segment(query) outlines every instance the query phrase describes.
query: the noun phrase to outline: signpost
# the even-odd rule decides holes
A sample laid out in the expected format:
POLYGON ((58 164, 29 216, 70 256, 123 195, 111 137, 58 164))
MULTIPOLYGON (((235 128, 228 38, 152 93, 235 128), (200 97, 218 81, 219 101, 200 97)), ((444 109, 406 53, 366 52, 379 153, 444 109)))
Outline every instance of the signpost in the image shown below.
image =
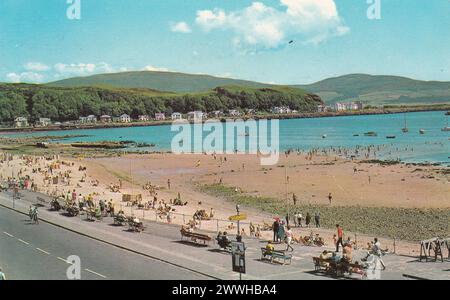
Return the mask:
POLYGON ((240 215, 240 207, 237 203, 236 208, 237 214, 234 216, 229 217, 229 220, 232 221, 237 221, 237 236, 240 236, 240 221, 244 220, 248 217, 244 214, 240 215))
POLYGON ((236 208, 237 215, 229 217, 229 221, 237 221, 237 242, 232 242, 231 246, 232 258, 232 263, 233 271, 239 273, 239 279, 242 280, 242 274, 246 274, 245 253, 245 245, 242 241, 242 237, 240 234, 240 221, 244 220, 248 217, 244 214, 240 215, 240 207, 237 203, 236 208))
POLYGON ((247 219, 247 216, 244 214, 240 215, 230 216, 229 219, 231 221, 242 221, 247 219))
POLYGON ((233 242, 232 245, 232 262, 233 272, 235 272, 239 273, 239 279, 242 280, 242 274, 246 274, 245 248, 245 244, 242 242, 233 242))

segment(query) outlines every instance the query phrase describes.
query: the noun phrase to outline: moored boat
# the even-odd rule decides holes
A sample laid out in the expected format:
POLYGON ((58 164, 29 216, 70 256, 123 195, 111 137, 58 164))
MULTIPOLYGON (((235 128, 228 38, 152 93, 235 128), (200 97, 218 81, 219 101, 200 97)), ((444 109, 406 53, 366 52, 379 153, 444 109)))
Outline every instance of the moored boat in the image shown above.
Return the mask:
POLYGON ((363 135, 373 137, 375 137, 379 135, 375 132, 368 132, 363 135))
MULTIPOLYGON (((446 122, 446 127, 442 128, 441 130, 445 132, 446 132, 450 131, 449 123, 448 122, 448 116, 446 122)), ((447 112, 448 115, 450 112, 447 112)))

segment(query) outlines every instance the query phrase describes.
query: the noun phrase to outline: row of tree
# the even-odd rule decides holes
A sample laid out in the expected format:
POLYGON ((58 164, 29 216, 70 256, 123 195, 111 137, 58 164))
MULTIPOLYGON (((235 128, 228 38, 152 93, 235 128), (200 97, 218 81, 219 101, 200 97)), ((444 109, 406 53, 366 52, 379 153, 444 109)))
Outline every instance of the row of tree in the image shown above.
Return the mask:
POLYGON ((134 117, 141 115, 153 115, 159 112, 170 114, 174 112, 186 113, 190 111, 200 110, 207 112, 219 110, 226 111, 232 109, 254 109, 258 111, 267 111, 276 106, 288 106, 292 109, 304 112, 315 111, 321 99, 315 95, 264 89, 241 90, 222 88, 217 88, 211 92, 200 94, 172 95, 164 95, 152 94, 144 91, 104 89, 98 88, 54 88, 45 86, 0 84, 0 122, 10 122, 20 115, 26 117, 33 121, 41 118, 50 118, 54 121, 65 121, 76 120, 81 116, 94 115, 98 116, 103 115, 118 116, 122 114, 128 114, 134 117))

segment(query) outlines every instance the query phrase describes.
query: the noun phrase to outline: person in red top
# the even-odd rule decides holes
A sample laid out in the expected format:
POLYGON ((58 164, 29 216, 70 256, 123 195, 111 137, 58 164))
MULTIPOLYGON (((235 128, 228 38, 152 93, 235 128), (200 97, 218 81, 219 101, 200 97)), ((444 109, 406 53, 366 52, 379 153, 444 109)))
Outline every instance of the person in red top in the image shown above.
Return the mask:
POLYGON ((336 252, 339 252, 339 245, 343 245, 341 246, 344 247, 343 242, 343 231, 342 226, 341 228, 339 224, 336 224, 337 232, 337 239, 338 237, 336 244, 336 252))

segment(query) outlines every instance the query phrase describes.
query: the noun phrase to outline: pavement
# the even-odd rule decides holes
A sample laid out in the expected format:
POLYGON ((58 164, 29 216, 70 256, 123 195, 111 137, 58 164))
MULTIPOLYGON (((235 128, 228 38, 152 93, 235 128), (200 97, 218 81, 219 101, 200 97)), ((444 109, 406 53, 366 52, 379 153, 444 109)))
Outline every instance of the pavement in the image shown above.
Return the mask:
MULTIPOLYGON (((211 243, 208 248, 181 241, 179 226, 150 222, 145 222, 146 230, 142 233, 131 233, 124 227, 113 226, 112 218, 105 218, 101 221, 89 222, 82 216, 70 218, 48 209, 50 198, 23 190, 20 200, 15 201, 13 210, 13 203, 11 195, 7 193, 0 193, 0 265, 11 279, 66 279, 66 269, 72 265, 66 259, 71 255, 77 255, 81 260, 82 269, 81 274, 82 279, 94 280, 101 279, 166 279, 181 280, 214 279, 237 280, 240 275, 231 271, 231 254, 218 250, 217 244, 211 243), (41 221, 38 225, 30 224, 27 213, 31 203, 39 203, 45 205, 38 210, 41 221)), ((260 261, 260 248, 266 246, 263 241, 249 238, 244 240, 247 246, 246 263, 247 274, 243 274, 243 279, 264 280, 284 280, 288 279, 317 280, 336 279, 314 272, 312 257, 320 254, 325 248, 309 247, 294 245, 293 259, 290 265, 272 264, 260 261)), ((416 258, 390 254, 383 258, 388 270, 381 272, 381 279, 406 279, 405 275, 428 279, 450 279, 450 262, 419 262, 416 258)), ((357 261, 365 255, 365 251, 355 251, 354 256, 357 261)), ((209 235, 213 237, 215 233, 210 232, 209 235)), ((281 250, 284 245, 277 245, 281 250)))

